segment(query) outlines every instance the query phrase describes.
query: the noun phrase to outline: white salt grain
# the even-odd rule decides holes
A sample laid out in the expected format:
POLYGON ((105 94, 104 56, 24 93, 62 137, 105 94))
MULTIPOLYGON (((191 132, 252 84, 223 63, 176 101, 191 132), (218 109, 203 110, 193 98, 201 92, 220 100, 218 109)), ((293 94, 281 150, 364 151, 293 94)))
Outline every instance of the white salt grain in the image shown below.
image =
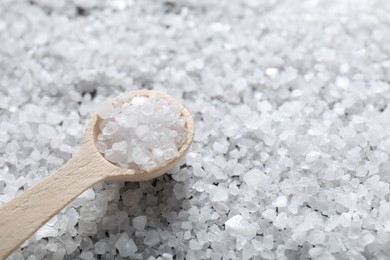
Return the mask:
POLYGON ((157 181, 134 183, 98 183, 57 214, 57 220, 46 225, 17 249, 10 259, 80 259, 84 258, 101 259, 213 259, 341 259, 388 259, 390 238, 389 170, 390 136, 389 32, 390 2, 385 0, 369 1, 354 1, 352 8, 348 1, 259 1, 255 0, 115 1, 78 0, 70 1, 25 0, 0 2, 0 203, 7 202, 65 164, 79 148, 83 130, 90 114, 97 110, 101 120, 97 149, 119 166, 128 167, 130 161, 138 161, 134 168, 147 168, 162 164, 178 150, 183 122, 178 107, 155 104, 140 96, 129 102, 102 103, 111 97, 147 86, 170 93, 190 108, 195 120, 197 129, 193 144, 183 163, 157 181))
POLYGON ((36 234, 36 237, 38 240, 45 237, 54 237, 58 235, 58 229, 54 227, 50 226, 46 224, 39 229, 36 234))
POLYGON ((125 141, 120 141, 122 142, 117 142, 112 145, 111 149, 115 151, 119 151, 124 150, 127 148, 128 143, 125 141))
POLYGON ((349 86, 350 82, 348 78, 344 77, 337 77, 336 80, 335 84, 340 88, 345 89, 349 86))
POLYGON ((342 213, 339 219, 340 226, 341 224, 344 227, 349 227, 351 223, 351 215, 348 213, 342 213))
POLYGON ((149 231, 146 236, 143 242, 144 242, 144 244, 151 247, 155 245, 160 242, 160 240, 158 232, 154 231, 149 231))
POLYGON ((255 223, 250 224, 249 222, 240 215, 236 215, 227 220, 225 223, 226 230, 230 235, 240 239, 243 239, 245 241, 253 238, 256 234, 258 228, 259 228, 257 224, 255 223))
POLYGON ((177 183, 174 185, 173 192, 177 200, 180 200, 184 198, 186 193, 185 187, 181 184, 179 183, 177 183))
POLYGON ((97 241, 99 242, 96 242, 94 246, 96 254, 102 254, 106 253, 109 249, 109 245, 106 242, 102 241, 97 241))
POLYGON ((54 128, 48 125, 44 125, 42 124, 38 126, 38 130, 39 134, 45 137, 45 138, 49 138, 49 139, 54 137, 56 134, 56 132, 54 128))
POLYGON ((233 82, 233 86, 236 91, 239 92, 240 92, 247 88, 247 83, 246 79, 242 78, 239 78, 233 82))
POLYGON ((85 253, 84 251, 80 254, 80 258, 84 260, 90 260, 94 258, 94 254, 91 252, 86 251, 85 253))
POLYGON ((262 214, 264 217, 265 218, 272 221, 276 218, 276 214, 275 210, 271 209, 268 209, 263 212, 262 213, 262 214))
POLYGON ((307 240, 307 241, 313 245, 315 245, 319 244, 323 242, 325 238, 325 233, 319 230, 314 230, 308 235, 307 240))
POLYGON ((269 189, 270 186, 272 181, 270 177, 269 177, 258 169, 254 169, 245 174, 243 179, 249 187, 259 191, 264 191, 268 189, 269 189))
POLYGON ((190 239, 189 244, 190 249, 195 250, 201 250, 202 248, 202 246, 195 240, 191 240, 190 239))
POLYGON ((366 230, 362 231, 362 232, 360 236, 360 239, 358 240, 360 240, 363 247, 368 245, 374 242, 375 241, 375 237, 374 234, 373 234, 367 230, 366 230))
POLYGON ((287 223, 287 214, 285 212, 281 212, 283 213, 278 214, 273 223, 275 227, 278 227, 276 228, 282 229, 286 227, 287 223))
MULTIPOLYGON (((175 156, 186 138, 186 129, 182 123, 184 119, 181 115, 180 106, 162 98, 152 97, 135 96, 127 102, 115 105, 121 107, 119 112, 111 105, 105 105, 97 112, 104 120, 100 127, 102 135, 99 136, 97 146, 106 159, 116 164, 121 167, 131 168, 135 165, 140 169, 146 169, 156 167, 162 164, 175 156)), ((117 102, 123 102, 118 100, 117 102)))
POLYGON ((113 135, 119 128, 120 127, 118 123, 119 122, 114 121, 110 121, 106 123, 101 130, 104 135, 109 136, 113 135))
POLYGON ((97 232, 97 226, 95 222, 88 221, 82 220, 80 220, 79 225, 79 231, 81 234, 92 235, 96 234, 97 232))
POLYGON ((274 240, 272 235, 266 235, 265 237, 264 235, 263 243, 264 247, 268 249, 272 249, 273 247, 274 240))
POLYGON ((133 225, 136 230, 140 231, 144 230, 145 226, 147 222, 147 217, 145 216, 138 216, 134 218, 132 222, 133 225))
POLYGON ((116 240, 115 246, 118 250, 120 255, 123 257, 127 257, 132 256, 136 251, 137 253, 137 247, 132 239, 130 239, 128 235, 126 233, 122 233, 124 234, 121 234, 117 241, 116 240))
POLYGON ((286 207, 287 205, 287 197, 284 195, 282 195, 278 197, 272 202, 272 205, 275 207, 286 207))
POLYGON ((95 197, 95 193, 93 189, 88 189, 85 191, 81 194, 80 194, 78 198, 80 199, 93 200, 95 197))
POLYGON ((67 253, 70 254, 71 254, 77 249, 78 245, 73 239, 69 239, 67 240, 66 241, 65 248, 67 253))

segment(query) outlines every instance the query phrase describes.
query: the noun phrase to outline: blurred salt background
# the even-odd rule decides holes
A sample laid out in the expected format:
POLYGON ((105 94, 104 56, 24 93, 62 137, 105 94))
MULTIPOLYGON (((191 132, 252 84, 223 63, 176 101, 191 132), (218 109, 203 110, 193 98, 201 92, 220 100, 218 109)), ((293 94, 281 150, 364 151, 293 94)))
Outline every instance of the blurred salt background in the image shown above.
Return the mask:
POLYGON ((389 97, 390 2, 385 0, 329 1, 182 0, 162 1, 139 0, 87 1, 1 0, 0 9, 0 203, 4 203, 63 165, 77 150, 87 118, 106 99, 134 89, 151 88, 165 91, 179 100, 194 114, 196 125, 195 141, 184 164, 156 180, 139 183, 104 182, 89 189, 43 227, 13 254, 10 259, 302 259, 387 259, 390 254, 390 205, 389 196, 390 109, 387 105, 389 97))

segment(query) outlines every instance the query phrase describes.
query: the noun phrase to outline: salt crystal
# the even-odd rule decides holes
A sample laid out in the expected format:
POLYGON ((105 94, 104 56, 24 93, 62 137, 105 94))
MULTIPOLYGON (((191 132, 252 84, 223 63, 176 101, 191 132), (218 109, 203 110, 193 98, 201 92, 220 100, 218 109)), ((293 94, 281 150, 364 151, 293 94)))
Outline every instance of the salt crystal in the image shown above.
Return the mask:
POLYGON ((202 248, 202 246, 195 240, 190 240, 189 242, 189 246, 191 250, 201 250, 202 248))
POLYGON ((256 238, 251 241, 251 243, 253 247, 255 250, 260 251, 265 248, 264 245, 263 241, 260 241, 256 239, 257 238, 259 237, 256 237, 256 238))
POLYGON ((192 152, 188 152, 190 153, 187 153, 186 158, 186 162, 187 164, 192 166, 197 165, 202 166, 202 161, 203 163, 202 156, 200 154, 192 152))
POLYGON ((92 252, 84 251, 80 254, 80 258, 86 260, 90 260, 94 258, 94 254, 92 252))
POLYGON ((263 259, 275 259, 274 253, 270 250, 269 249, 265 249, 261 251, 260 254, 263 259))
POLYGON ((46 246, 46 247, 49 251, 56 252, 58 249, 58 245, 54 243, 48 243, 46 246))
POLYGON ((252 239, 256 234, 258 228, 259 228, 257 224, 255 223, 251 224, 245 219, 240 215, 236 215, 228 219, 225 223, 225 225, 227 232, 233 236, 242 238, 246 240, 248 239, 252 239))
POLYGON ((124 257, 128 257, 134 255, 137 251, 138 250, 137 247, 132 239, 130 239, 128 235, 126 233, 122 233, 119 237, 115 244, 115 247, 118 249, 120 256, 124 257))
POLYGON ((114 121, 109 121, 111 122, 107 122, 104 127, 103 126, 102 133, 105 135, 111 135, 115 133, 119 128, 119 124, 118 123, 114 121))
POLYGON ((288 215, 284 212, 280 213, 279 213, 275 219, 273 223, 275 227, 276 227, 280 229, 282 229, 286 227, 288 219, 287 216, 288 215))
POLYGON ((214 143, 213 145, 213 149, 218 153, 224 154, 228 151, 228 147, 229 143, 224 139, 220 140, 219 141, 214 143))
POLYGON ((263 241, 264 247, 268 249, 272 249, 273 248, 274 240, 272 235, 265 235, 263 241))
POLYGON ((137 127, 135 131, 135 135, 136 134, 138 138, 142 139, 149 131, 149 127, 146 125, 141 125, 137 127))
POLYGON ((116 217, 117 221, 116 223, 118 227, 118 230, 127 230, 129 226, 129 219, 128 215, 126 211, 118 211, 120 212, 116 212, 116 217))
POLYGON ((324 232, 323 232, 319 230, 313 230, 307 237, 307 241, 313 245, 316 245, 321 243, 325 240, 325 236, 324 232))
POLYGON ((87 190, 83 192, 83 193, 79 195, 79 198, 89 200, 93 200, 95 197, 95 193, 93 189, 87 189, 87 190))
POLYGON ((140 231, 144 230, 145 226, 147 222, 147 217, 145 216, 138 216, 134 218, 132 222, 133 225, 136 230, 140 231))
POLYGON ((345 227, 349 227, 351 223, 351 215, 348 213, 342 213, 339 219, 340 226, 341 225, 345 227))
POLYGON ((318 259, 319 256, 324 252, 324 248, 318 247, 314 247, 316 248, 311 248, 309 251, 309 255, 314 258, 318 259))
POLYGON ((34 161, 38 161, 42 158, 40 152, 37 150, 33 150, 30 155, 30 158, 34 161))
POLYGON ((276 214, 275 210, 271 209, 269 209, 265 210, 263 213, 262 211, 262 215, 265 216, 263 217, 272 221, 276 218, 276 214))
POLYGON ((265 72, 266 75, 270 77, 275 77, 277 75, 278 71, 278 69, 276 68, 267 68, 265 72))
POLYGON ((382 198, 388 194, 390 193, 389 184, 381 181, 378 175, 374 175, 365 181, 364 184, 365 186, 380 198, 382 198))
POLYGON ((206 174, 206 173, 202 168, 198 166, 194 166, 193 168, 193 172, 194 176, 201 177, 205 176, 206 174))
POLYGON ((69 254, 71 254, 76 250, 78 245, 77 244, 73 239, 70 238, 66 240, 65 245, 66 252, 69 254))
POLYGON ((336 86, 338 86, 339 88, 346 89, 349 85, 350 83, 348 78, 344 77, 337 77, 336 80, 336 84, 335 82, 336 86))
POLYGON ((205 168, 206 172, 211 173, 216 179, 220 180, 224 180, 228 177, 225 171, 218 166, 214 164, 208 163, 210 164, 205 165, 205 168))
POLYGON ((356 239, 360 237, 361 233, 361 225, 357 222, 353 221, 352 223, 351 221, 351 224, 348 229, 348 237, 351 239, 356 239))
POLYGON ((186 229, 192 229, 192 226, 191 222, 187 221, 182 223, 181 228, 186 229))
POLYGON ((69 145, 63 144, 62 143, 59 149, 61 151, 66 153, 73 154, 75 150, 75 148, 69 145))
POLYGON ((102 229, 107 230, 115 230, 117 227, 117 217, 114 215, 110 216, 107 216, 103 217, 102 222, 102 229))
POLYGON ((129 206, 127 207, 135 206, 139 203, 142 197, 142 192, 139 190, 137 190, 133 191, 129 190, 125 192, 121 194, 121 195, 124 205, 129 206))
POLYGON ((126 141, 120 141, 122 142, 117 142, 112 145, 111 149, 115 151, 125 150, 126 149, 128 144, 127 143, 126 141))
POLYGON ((278 197, 272 202, 272 205, 275 207, 286 207, 287 205, 287 197, 284 195, 282 195, 278 197))
POLYGON ((160 240, 158 232, 151 230, 150 232, 149 230, 144 240, 144 244, 150 247, 154 246, 155 245, 160 242, 160 240))
POLYGON ((153 114, 155 108, 155 104, 153 103, 145 103, 145 104, 142 109, 142 113, 146 116, 149 116, 153 114))
POLYGON ((186 231, 185 233, 184 231, 184 236, 182 237, 186 240, 190 239, 191 237, 191 232, 190 231, 186 231))
POLYGON ((96 242, 94 246, 95 250, 95 253, 98 254, 102 254, 106 253, 109 249, 109 245, 104 241, 99 241, 97 242, 96 242))
POLYGON ((38 130, 39 134, 49 139, 54 137, 56 136, 56 132, 54 128, 48 125, 46 125, 42 124, 38 126, 38 130))
POLYGON ((258 130, 260 126, 259 120, 260 121, 259 117, 257 115, 253 115, 249 117, 244 121, 245 126, 250 130, 252 131, 254 130, 258 130))
POLYGON ((2 1, 0 25, 0 203, 5 203, 64 165, 79 149, 82 133, 90 113, 97 110, 100 121, 96 148, 111 162, 122 168, 146 169, 160 165, 176 154, 186 137, 181 109, 156 97, 135 97, 125 92, 142 87, 168 92, 187 105, 195 118, 196 132, 194 142, 184 162, 175 167, 171 173, 153 181, 130 183, 99 182, 80 196, 16 250, 10 259, 147 259, 152 260, 183 259, 388 259, 390 237, 390 162, 390 130, 388 34, 388 1, 361 1, 352 8, 341 0, 326 4, 319 1, 301 1, 291 4, 275 1, 155 1, 58 1, 34 0, 35 5, 24 1, 2 1), (132 239, 138 250, 125 258, 119 254, 128 249, 125 242, 118 249, 115 245, 122 234, 127 234, 126 243, 132 239), (121 97, 101 105, 103 101, 124 91, 121 97), (23 20, 17 18, 18 13, 26 14, 23 20), (101 132, 108 122, 116 122, 101 132), (241 215, 237 225, 232 221, 241 215))
POLYGON ((326 225, 325 227, 325 231, 329 232, 330 231, 337 227, 340 223, 340 221, 338 217, 334 217, 332 216, 329 221, 326 225))
POLYGON ((166 161, 174 157, 177 153, 178 152, 177 149, 173 148, 174 149, 170 148, 172 149, 167 149, 163 151, 163 157, 166 161))
POLYGON ((225 201, 227 200, 229 195, 227 190, 226 188, 222 188, 218 187, 211 195, 210 199, 212 202, 225 201))
POLYGON ((270 188, 271 182, 272 182, 271 178, 259 170, 258 169, 254 169, 245 174, 243 179, 249 187, 259 191, 265 191, 270 188))
POLYGON ((375 235, 370 232, 371 231, 365 230, 363 231, 362 232, 359 240, 361 241, 363 247, 368 245, 374 242, 375 240, 375 235))
POLYGON ((62 165, 63 163, 63 159, 61 158, 56 157, 52 155, 50 155, 47 159, 48 164, 57 165, 62 165))
POLYGON ((54 237, 58 235, 58 229, 54 227, 48 225, 44 225, 37 231, 36 235, 36 239, 38 240, 45 237, 54 237))
POLYGON ((247 83, 246 79, 242 78, 239 78, 233 82, 233 86, 236 91, 238 92, 242 91, 247 88, 247 83))
POLYGON ((185 187, 181 184, 177 183, 174 185, 173 192, 177 200, 183 199, 185 196, 186 192, 185 187))
POLYGON ((163 253, 162 256, 164 260, 173 260, 173 255, 169 253, 163 253))
POLYGON ((19 144, 15 141, 10 141, 12 142, 8 143, 5 149, 5 152, 8 154, 12 154, 16 153, 19 149, 20 148, 19 144))
POLYGON ((97 232, 97 226, 95 222, 88 221, 82 220, 80 220, 79 225, 79 231, 81 234, 92 235, 96 234, 97 232))

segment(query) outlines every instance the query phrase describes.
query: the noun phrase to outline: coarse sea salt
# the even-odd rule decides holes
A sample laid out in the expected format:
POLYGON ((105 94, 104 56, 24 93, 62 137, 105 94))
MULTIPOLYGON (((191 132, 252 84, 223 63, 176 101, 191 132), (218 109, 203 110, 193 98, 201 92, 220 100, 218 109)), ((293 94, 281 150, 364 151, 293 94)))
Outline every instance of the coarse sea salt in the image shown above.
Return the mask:
MULTIPOLYGON (((99 1, 0 0, 0 203, 5 203, 59 168, 77 152, 89 115, 109 97, 146 86, 169 93, 185 103, 194 117, 197 131, 184 163, 158 179, 139 183, 101 182, 80 196, 14 252, 10 259, 91 259, 124 259, 175 260, 220 259, 388 259, 390 238, 390 135, 389 32, 390 0, 337 1, 213 0, 189 0, 139 1, 133 0, 99 1)), ((122 148, 130 143, 118 139, 117 145, 103 146, 99 149, 111 149, 116 158, 126 158, 122 148)), ((103 118, 117 112, 114 106, 109 105, 99 112, 103 118)), ((107 135, 115 135, 120 127, 114 122, 104 130, 107 135)), ((125 123, 129 129, 139 124, 135 117, 127 117, 125 123)), ((144 125, 134 133, 142 138, 147 129, 144 125)), ((143 112, 149 117, 153 107, 148 105, 143 112)))
POLYGON ((98 116, 102 119, 99 127, 101 132, 98 136, 97 148, 104 156, 109 161, 121 167, 141 170, 153 168, 161 165, 174 157, 178 152, 186 139, 187 131, 184 118, 181 114, 181 106, 177 102, 160 97, 153 94, 149 96, 134 96, 126 97, 125 101, 120 98, 105 104, 98 110, 98 116))

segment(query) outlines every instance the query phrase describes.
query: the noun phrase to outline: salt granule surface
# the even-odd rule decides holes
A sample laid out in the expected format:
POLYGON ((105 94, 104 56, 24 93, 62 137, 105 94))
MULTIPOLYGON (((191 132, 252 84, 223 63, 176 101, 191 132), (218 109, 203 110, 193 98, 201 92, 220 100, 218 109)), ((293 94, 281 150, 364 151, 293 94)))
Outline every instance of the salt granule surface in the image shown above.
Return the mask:
POLYGON ((99 127, 101 132, 98 136, 97 148, 103 154, 105 158, 121 167, 136 169, 150 169, 161 165, 172 158, 177 154, 185 140, 187 135, 187 130, 185 126, 185 120, 181 113, 181 106, 173 101, 151 95, 150 97, 142 96, 127 97, 125 101, 118 99, 103 105, 98 111, 98 115, 102 120, 99 127))
MULTIPOLYGON (((106 144, 104 138, 119 136, 121 129, 131 129, 137 141, 148 138, 149 124, 138 122, 138 116, 149 119, 154 113, 150 102, 137 117, 109 118, 114 114, 122 114, 122 106, 101 105, 108 99, 129 91, 148 87, 166 92, 188 108, 194 117, 196 129, 193 145, 182 163, 158 179, 140 183, 102 182, 82 194, 17 249, 9 259, 214 259, 388 259, 390 238, 390 130, 390 87, 389 82, 390 2, 386 0, 328 1, 181 0, 167 1, 133 0, 87 1, 1 0, 0 9, 0 203, 5 203, 59 168, 78 152, 84 127, 91 113, 98 110, 105 125, 98 148, 126 167, 131 140, 113 138, 106 144)), ((138 146, 131 146, 139 167, 148 167, 151 157, 138 146)), ((156 158, 165 153, 156 149, 156 158)), ((140 106, 144 101, 137 99, 135 103, 140 106)), ((124 111, 131 110, 133 106, 125 106, 124 111)))

